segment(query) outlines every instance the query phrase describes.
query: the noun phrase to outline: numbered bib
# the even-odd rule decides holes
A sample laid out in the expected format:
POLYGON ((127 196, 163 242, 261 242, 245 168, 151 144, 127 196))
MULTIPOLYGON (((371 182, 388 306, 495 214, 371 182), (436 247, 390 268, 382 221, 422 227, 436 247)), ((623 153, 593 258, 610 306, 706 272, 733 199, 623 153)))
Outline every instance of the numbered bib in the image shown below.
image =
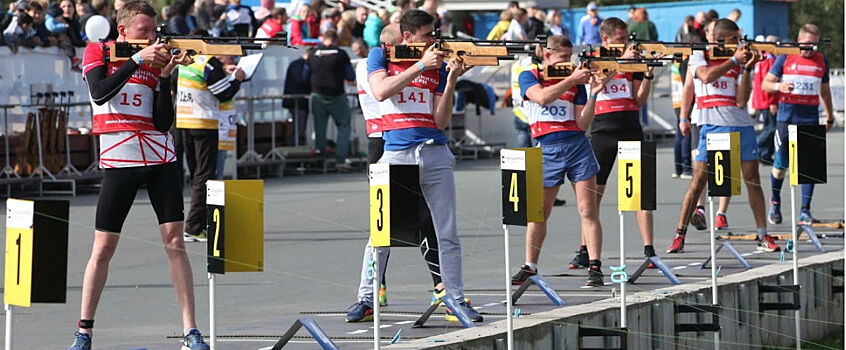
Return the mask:
POLYGON ((795 88, 789 93, 793 95, 812 96, 817 96, 819 95, 822 79, 819 77, 805 75, 785 74, 782 77, 782 83, 793 82, 795 88))
POLYGON ((155 130, 152 120, 153 110, 153 90, 146 85, 131 83, 127 83, 116 96, 103 105, 92 104, 94 134, 96 134, 119 131, 142 130, 155 130))
POLYGON ((632 99, 632 83, 629 79, 615 77, 609 81, 597 97, 597 101, 603 101, 621 99, 632 99))

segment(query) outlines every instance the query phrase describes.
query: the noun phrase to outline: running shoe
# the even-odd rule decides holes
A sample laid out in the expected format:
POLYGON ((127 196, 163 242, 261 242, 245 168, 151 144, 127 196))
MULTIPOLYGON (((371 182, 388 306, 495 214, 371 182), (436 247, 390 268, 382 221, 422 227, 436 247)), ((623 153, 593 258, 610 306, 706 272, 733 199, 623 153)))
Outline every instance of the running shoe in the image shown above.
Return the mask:
POLYGON ((684 252, 685 234, 680 233, 678 229, 676 231, 675 237, 672 243, 665 252, 669 253, 680 253, 684 252))
POLYGON ((771 201, 768 214, 768 222, 771 224, 782 224, 782 217, 780 209, 780 203, 775 201, 771 201))
POLYGON ((208 350, 211 348, 204 341, 202 336, 200 332, 196 329, 191 329, 188 334, 184 336, 182 346, 182 350, 208 350))
POLYGON ((600 287, 605 285, 603 280, 604 276, 601 270, 601 265, 592 265, 588 268, 589 276, 585 286, 590 287, 600 287))
POLYGON ((433 290, 432 297, 430 304, 434 304, 440 302, 445 295, 446 297, 446 291, 447 290, 443 289, 439 291, 437 290, 433 290))
POLYGON ((587 250, 579 250, 572 260, 569 264, 569 269, 587 268, 589 264, 589 258, 587 250))
POLYGON ((692 174, 690 173, 683 173, 678 177, 681 179, 692 179, 692 174))
POLYGON ((679 178, 680 174, 674 172, 674 173, 671 174, 671 178, 679 178))
POLYGON ((704 208, 698 206, 694 211, 690 221, 693 226, 699 231, 707 230, 706 214, 704 208))
POLYGON ((773 237, 769 235, 765 235, 762 239, 758 241, 757 248, 758 251, 773 252, 780 251, 781 249, 779 245, 775 241, 773 237))
POLYGON ((204 229, 194 236, 194 234, 190 234, 186 232, 183 233, 183 240, 186 242, 207 242, 208 238, 208 234, 206 229, 204 229))
POLYGON ((357 322, 368 321, 372 320, 373 316, 373 308, 367 305, 362 302, 357 302, 348 308, 349 311, 346 317, 346 322, 357 322))
POLYGON ((720 213, 716 214, 714 220, 715 229, 721 230, 719 229, 728 229, 729 226, 727 222, 727 218, 725 214, 718 214, 720 213))
POLYGON ((92 345, 92 340, 90 334, 86 333, 74 332, 74 341, 72 345, 67 350, 90 350, 92 345))
POLYGON ((379 295, 379 305, 382 306, 387 306, 387 296, 386 285, 382 283, 380 288, 379 295))
MULTIPOLYGON (((466 315, 470 318, 472 322, 483 322, 483 316, 476 311, 470 304, 469 300, 465 299, 465 301, 458 304, 458 307, 462 309, 466 315)), ((458 318, 454 314, 452 310, 446 307, 446 313, 445 320, 451 322, 459 322, 458 318)))
POLYGON ((537 270, 532 270, 529 266, 524 264, 516 274, 512 276, 511 281, 511 285, 521 285, 525 282, 532 276, 537 275, 537 270))
POLYGON ((553 206, 556 207, 563 206, 566 204, 566 200, 556 198, 554 201, 553 206))
POLYGON ((800 216, 799 220, 798 225, 810 225, 813 223, 818 222, 811 214, 809 210, 804 209, 800 212, 800 216))

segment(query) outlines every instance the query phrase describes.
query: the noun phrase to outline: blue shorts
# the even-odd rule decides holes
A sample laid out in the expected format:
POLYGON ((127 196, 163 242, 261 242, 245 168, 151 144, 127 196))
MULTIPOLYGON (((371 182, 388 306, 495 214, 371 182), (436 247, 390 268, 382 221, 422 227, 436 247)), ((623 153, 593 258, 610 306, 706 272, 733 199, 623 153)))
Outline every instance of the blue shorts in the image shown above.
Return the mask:
POLYGON ((751 161, 759 159, 756 136, 753 126, 717 126, 705 124, 701 126, 699 135, 698 154, 695 160, 699 162, 708 162, 708 157, 706 147, 706 139, 708 133, 740 132, 741 161, 751 161))
POLYGON ((542 144, 543 162, 544 187, 556 187, 563 184, 565 175, 573 183, 589 179, 597 174, 600 169, 589 140, 585 135, 580 133, 567 138, 565 141, 551 144, 542 144))
POLYGON ((805 125, 818 125, 818 121, 814 120, 806 123, 791 123, 780 121, 777 122, 776 130, 774 138, 775 152, 773 166, 776 169, 784 170, 789 168, 789 155, 788 153, 789 137, 788 125, 792 124, 805 125))

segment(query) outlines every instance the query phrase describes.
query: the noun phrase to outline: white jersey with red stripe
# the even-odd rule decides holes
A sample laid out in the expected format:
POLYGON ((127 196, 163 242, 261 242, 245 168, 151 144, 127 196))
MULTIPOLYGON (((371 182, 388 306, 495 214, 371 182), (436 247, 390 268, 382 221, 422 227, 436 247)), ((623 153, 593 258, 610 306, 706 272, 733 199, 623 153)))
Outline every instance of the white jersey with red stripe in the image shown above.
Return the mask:
POLYGON ((617 112, 626 111, 638 111, 639 108, 634 99, 633 83, 634 73, 617 73, 612 78, 598 95, 595 107, 595 115, 617 112))
POLYGON ((366 132, 369 138, 381 138, 382 134, 382 115, 379 108, 379 102, 375 100, 368 81, 367 66, 366 60, 362 59, 356 65, 355 71, 356 77, 356 84, 359 101, 366 125, 366 132))
MULTIPOLYGON (((172 138, 169 134, 157 131, 153 123, 154 93, 159 90, 159 78, 160 70, 143 64, 112 99, 101 105, 97 105, 91 97, 93 117, 93 134, 100 136, 100 168, 115 168, 145 166, 165 164, 176 160, 172 138)), ((125 61, 113 62, 104 61, 104 44, 92 43, 86 47, 83 58, 83 73, 87 74, 90 70, 100 66, 106 66, 108 76, 118 70, 125 61)))
POLYGON ((793 83, 793 90, 788 93, 781 93, 779 97, 779 102, 784 103, 819 106, 819 95, 823 78, 826 73, 826 63, 823 55, 817 52, 812 57, 806 58, 800 55, 787 55, 785 61, 781 78, 782 83, 793 83))
MULTIPOLYGON (((433 116, 434 100, 440 79, 438 70, 427 70, 418 76, 398 93, 390 98, 378 103, 382 115, 383 131, 411 128, 425 128, 438 129, 433 116)), ((387 62, 387 74, 390 76, 399 75, 417 62, 404 61, 400 62, 387 62)))
MULTIPOLYGON (((579 86, 573 86, 552 102, 546 105, 541 105, 527 98, 523 100, 523 111, 529 119, 532 137, 537 138, 552 133, 563 131, 581 131, 578 126, 575 119, 575 106, 574 102, 579 91, 579 86)), ((546 87, 554 85, 559 81, 554 81, 544 80, 539 77, 538 69, 536 68, 520 73, 523 74, 530 73, 542 87, 546 87)))
POLYGON ((713 82, 706 84, 695 75, 698 67, 713 67, 722 64, 726 60, 709 60, 702 51, 694 51, 689 61, 689 69, 694 73, 694 83, 696 107, 699 108, 699 125, 733 126, 753 126, 753 120, 747 112, 737 106, 736 94, 742 75, 741 65, 736 65, 724 75, 713 82))

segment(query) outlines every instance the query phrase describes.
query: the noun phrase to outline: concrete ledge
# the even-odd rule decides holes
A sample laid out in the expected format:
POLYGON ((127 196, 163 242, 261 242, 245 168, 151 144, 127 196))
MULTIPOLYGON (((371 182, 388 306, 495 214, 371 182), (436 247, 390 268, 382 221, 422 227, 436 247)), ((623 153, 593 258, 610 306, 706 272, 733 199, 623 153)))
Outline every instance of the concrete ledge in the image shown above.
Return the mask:
MULTIPOLYGON (((767 265, 717 279, 722 309, 720 316, 721 344, 726 348, 747 348, 752 344, 764 344, 772 346, 789 346, 794 344, 794 311, 760 311, 758 302, 788 302, 788 297, 774 294, 759 297, 758 284, 792 284, 792 263, 767 265)), ((628 294, 628 347, 632 349, 660 349, 705 348, 713 347, 713 333, 674 333, 675 318, 674 304, 710 304, 710 279, 702 282, 690 283, 644 292, 628 294)), ((515 349, 579 349, 578 326, 619 328, 619 298, 610 298, 591 303, 570 306, 514 319, 515 349)), ((801 292, 802 339, 818 339, 835 330, 843 327, 843 295, 832 295, 832 268, 843 268, 844 253, 840 250, 801 259, 799 265, 801 292)), ((506 320, 482 326, 388 346, 393 349, 504 349, 506 334, 506 320)), ((707 322, 691 314, 678 316, 679 322, 707 322)), ((613 346, 598 339, 591 343, 585 342, 584 346, 613 346)))

